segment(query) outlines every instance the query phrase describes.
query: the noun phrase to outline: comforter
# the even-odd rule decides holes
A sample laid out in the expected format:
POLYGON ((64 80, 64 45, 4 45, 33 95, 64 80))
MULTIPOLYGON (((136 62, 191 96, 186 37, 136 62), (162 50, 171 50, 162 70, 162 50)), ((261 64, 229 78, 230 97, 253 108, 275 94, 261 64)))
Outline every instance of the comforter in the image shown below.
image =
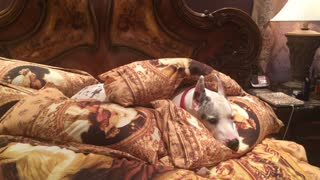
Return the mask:
MULTIPOLYGON (((81 91, 69 98, 72 94, 68 91, 67 95, 53 83, 47 82, 41 90, 33 90, 28 88, 2 83, 0 87, 0 147, 0 173, 3 179, 157 179, 178 179, 185 178, 200 179, 204 178, 243 179, 315 179, 320 177, 319 169, 308 164, 303 147, 293 142, 274 140, 266 136, 277 132, 283 125, 268 105, 257 98, 244 92, 239 85, 229 77, 203 64, 190 59, 181 58, 179 59, 161 59, 135 62, 112 70, 101 75, 100 80, 105 85, 97 84, 91 85, 95 80, 90 79, 90 86, 85 82, 81 91), (207 82, 207 87, 215 91, 216 83, 213 77, 215 73, 219 73, 235 114, 235 120, 240 137, 240 147, 238 152, 234 152, 212 137, 210 133, 201 122, 183 109, 173 104, 170 98, 178 88, 194 82, 200 74, 204 74, 207 82), (205 174, 199 172, 204 166, 208 169, 205 174), (158 91, 161 86, 165 87, 163 91, 158 91)), ((82 87, 78 82, 77 87, 82 87)))
POLYGON ((129 155, 109 149, 100 150, 95 147, 88 147, 74 146, 75 144, 54 145, 51 143, 45 143, 22 137, 1 136, 0 161, 1 168, 0 175, 0 179, 210 179, 294 179, 319 179, 319 169, 307 163, 305 152, 303 147, 293 142, 276 140, 267 138, 250 152, 240 158, 224 161, 215 166, 209 167, 209 174, 205 177, 198 175, 195 170, 191 170, 167 166, 156 166, 137 159, 129 155))

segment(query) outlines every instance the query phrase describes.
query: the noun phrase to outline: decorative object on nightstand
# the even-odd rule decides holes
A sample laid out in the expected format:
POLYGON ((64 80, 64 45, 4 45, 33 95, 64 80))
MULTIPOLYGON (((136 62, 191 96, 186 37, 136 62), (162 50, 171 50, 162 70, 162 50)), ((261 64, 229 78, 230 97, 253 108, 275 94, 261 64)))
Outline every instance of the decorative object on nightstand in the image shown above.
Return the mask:
POLYGON ((253 75, 251 78, 250 83, 252 87, 257 88, 261 88, 268 87, 270 85, 270 81, 268 77, 264 75, 253 75))
POLYGON ((291 80, 283 84, 285 86, 291 89, 298 89, 302 90, 305 78, 310 78, 309 72, 314 56, 316 50, 320 45, 320 33, 309 29, 308 24, 310 22, 320 21, 320 0, 289 0, 285 5, 275 17, 270 20, 273 21, 286 21, 301 22, 303 23, 301 29, 292 32, 288 32, 285 34, 287 38, 287 45, 290 51, 290 60, 291 80))

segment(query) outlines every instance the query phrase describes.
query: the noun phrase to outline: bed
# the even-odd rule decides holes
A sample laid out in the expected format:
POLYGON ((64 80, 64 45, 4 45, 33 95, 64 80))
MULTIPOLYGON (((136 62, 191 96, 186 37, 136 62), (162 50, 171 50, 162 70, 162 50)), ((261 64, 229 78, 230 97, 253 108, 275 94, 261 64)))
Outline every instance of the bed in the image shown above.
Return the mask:
POLYGON ((8 6, 0 15, 0 179, 215 179, 320 179, 320 169, 308 163, 304 148, 295 142, 279 140, 272 137, 284 126, 267 104, 244 91, 248 84, 248 80, 255 72, 262 43, 259 30, 251 18, 244 12, 236 8, 225 8, 210 12, 199 13, 190 9, 184 0, 117 0, 91 1, 87 0, 51 1, 36 0, 32 1, 8 1, 8 6), (232 107, 236 113, 235 120, 241 139, 239 151, 234 152, 216 140, 212 136, 202 123, 183 109, 173 104, 170 98, 181 88, 194 85, 201 74, 205 76, 207 89, 217 90, 217 83, 215 77, 218 73, 232 107))

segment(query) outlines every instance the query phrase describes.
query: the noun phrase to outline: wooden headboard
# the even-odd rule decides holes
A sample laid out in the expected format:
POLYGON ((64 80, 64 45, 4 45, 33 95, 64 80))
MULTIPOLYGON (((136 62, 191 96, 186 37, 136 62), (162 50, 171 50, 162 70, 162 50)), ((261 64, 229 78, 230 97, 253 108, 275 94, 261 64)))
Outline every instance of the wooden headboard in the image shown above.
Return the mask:
POLYGON ((226 8, 211 12, 198 13, 190 9, 184 0, 62 0, 6 0, 8 5, 0 13, 0 55, 5 57, 29 61, 63 67, 81 69, 96 75, 118 66, 134 61, 154 58, 187 57, 206 63, 236 79, 239 83, 244 84, 250 75, 253 67, 257 64, 256 60, 260 52, 261 44, 261 39, 259 31, 256 25, 248 15, 242 11, 234 8, 226 8))

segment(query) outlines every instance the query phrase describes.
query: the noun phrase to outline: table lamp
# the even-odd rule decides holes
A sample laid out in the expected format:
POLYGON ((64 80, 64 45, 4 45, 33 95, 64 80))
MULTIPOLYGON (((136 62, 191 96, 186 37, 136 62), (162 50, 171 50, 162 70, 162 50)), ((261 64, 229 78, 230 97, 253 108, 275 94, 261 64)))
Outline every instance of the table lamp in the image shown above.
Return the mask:
POLYGON ((290 53, 290 60, 291 80, 283 84, 285 86, 291 89, 301 89, 304 81, 306 77, 310 77, 310 68, 312 64, 316 50, 320 45, 320 33, 309 29, 308 24, 312 22, 320 21, 320 0, 288 0, 287 2, 277 15, 270 20, 273 21, 282 21, 301 22, 301 29, 291 32, 284 33, 287 38, 287 45, 289 49, 290 53))

